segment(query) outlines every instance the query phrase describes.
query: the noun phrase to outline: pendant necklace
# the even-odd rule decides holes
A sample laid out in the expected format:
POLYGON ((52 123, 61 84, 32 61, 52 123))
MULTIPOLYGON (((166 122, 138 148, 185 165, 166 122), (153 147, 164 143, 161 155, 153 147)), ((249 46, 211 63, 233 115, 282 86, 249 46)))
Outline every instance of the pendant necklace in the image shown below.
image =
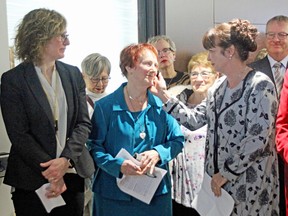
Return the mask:
MULTIPOLYGON (((141 131, 139 135, 141 139, 143 139, 144 140, 146 136, 144 122, 141 126, 140 124, 140 131, 141 131)), ((126 87, 126 92, 129 99, 129 101, 134 112, 136 112, 136 110, 133 105, 131 100, 135 100, 132 98, 133 97, 129 95, 127 85, 126 87)), ((140 112, 136 118, 135 122, 137 122, 139 117, 142 113, 142 109, 141 108, 140 112)), ((141 102, 141 104, 140 104, 138 100, 139 105, 140 105, 142 104, 142 106, 144 102, 141 102)), ((135 101, 137 101, 136 99, 135 101)))

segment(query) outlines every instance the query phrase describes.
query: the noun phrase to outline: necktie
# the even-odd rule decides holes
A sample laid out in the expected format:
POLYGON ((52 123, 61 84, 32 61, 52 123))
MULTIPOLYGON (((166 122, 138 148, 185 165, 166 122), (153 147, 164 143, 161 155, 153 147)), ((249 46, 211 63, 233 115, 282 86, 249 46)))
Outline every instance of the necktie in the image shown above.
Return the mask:
POLYGON ((283 77, 280 70, 281 70, 281 64, 280 62, 276 62, 273 67, 274 69, 275 67, 274 74, 274 78, 277 90, 277 93, 279 99, 280 95, 283 83, 283 77))

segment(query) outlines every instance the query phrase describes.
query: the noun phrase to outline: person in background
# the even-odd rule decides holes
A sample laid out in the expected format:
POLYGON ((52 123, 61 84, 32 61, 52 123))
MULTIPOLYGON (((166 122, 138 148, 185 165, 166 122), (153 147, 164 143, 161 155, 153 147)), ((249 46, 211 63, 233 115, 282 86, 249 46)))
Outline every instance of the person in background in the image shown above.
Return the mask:
POLYGON ((259 32, 259 33, 256 39, 257 47, 257 48, 254 52, 250 52, 249 55, 248 59, 246 60, 246 64, 249 65, 253 62, 255 62, 257 58, 257 56, 260 52, 261 50, 265 49, 265 44, 266 36, 265 32, 259 32))
POLYGON ((119 189, 116 182, 116 178, 120 178, 124 175, 130 175, 135 176, 140 175, 153 174, 155 166, 162 168, 168 171, 168 162, 176 156, 181 150, 183 146, 184 138, 179 126, 175 119, 166 113, 162 108, 162 102, 147 90, 153 85, 157 72, 158 67, 157 56, 157 50, 150 44, 133 44, 126 47, 121 51, 120 58, 120 67, 123 75, 127 78, 128 82, 121 85, 116 91, 101 99, 95 103, 95 109, 92 119, 92 130, 87 144, 98 168, 97 173, 94 178, 93 189, 94 194, 93 211, 93 215, 102 216, 120 216, 129 214, 135 216, 145 215, 166 216, 172 215, 171 187, 170 176, 168 172, 161 181, 149 205, 125 193, 119 189), (140 159, 141 165, 137 165, 131 160, 115 157, 122 148, 126 149, 132 156, 136 153, 140 155, 142 159, 140 159))
POLYGON ((186 88, 176 97, 190 108, 194 108, 197 105, 202 102, 202 100, 206 98, 208 89, 213 85, 215 80, 219 77, 219 73, 215 71, 215 70, 211 63, 208 59, 208 52, 204 51, 193 55, 188 63, 188 73, 190 77, 190 80, 191 88, 186 88))
MULTIPOLYGON (((81 64, 82 73, 86 86, 86 97, 89 115, 91 119, 94 111, 94 103, 109 93, 105 91, 107 87, 110 79, 111 64, 108 58, 98 53, 92 53, 84 58, 81 64)), ((92 182, 93 176, 90 178, 85 179, 85 193, 84 212, 84 216, 88 216, 92 215, 92 205, 93 197, 92 186, 92 182)))
POLYGON ((103 97, 107 95, 106 89, 110 80, 111 64, 108 58, 98 53, 92 53, 84 58, 81 64, 81 67, 84 80, 86 84, 86 94, 87 102, 89 113, 90 118, 91 118, 94 110, 94 103, 103 97))
POLYGON ((84 203, 84 179, 92 175, 95 170, 93 161, 88 151, 84 146, 90 132, 91 124, 88 113, 85 95, 85 84, 80 71, 77 67, 66 64, 57 60, 64 57, 65 48, 70 44, 66 28, 67 24, 66 19, 59 13, 53 10, 39 8, 31 11, 25 15, 18 27, 15 39, 15 53, 23 62, 14 68, 3 74, 1 80, 1 107, 4 121, 9 138, 12 143, 4 183, 12 186, 12 199, 17 216, 42 216, 46 215, 59 216, 67 215, 72 216, 82 216, 84 203), (45 196, 49 199, 62 196, 66 204, 55 208, 48 214, 35 191, 41 186, 45 192, 45 196))
MULTIPOLYGON (((184 148, 180 154, 178 154, 176 158, 171 161, 172 192, 173 206, 173 216, 199 215, 196 210, 192 208, 191 204, 198 191, 200 190, 204 174, 205 145, 205 141, 207 130, 206 124, 205 126, 192 133, 186 132, 184 148)), ((210 61, 208 61, 208 52, 204 51, 193 55, 188 64, 188 73, 190 76, 190 83, 192 88, 187 88, 176 97, 189 108, 193 108, 204 100, 207 96, 208 89, 212 86, 217 78, 219 73, 215 71, 210 61)), ((182 123, 189 128, 189 124, 182 123)), ((186 129, 182 128, 185 132, 186 129)))
MULTIPOLYGON (((276 87, 278 99, 280 98, 281 89, 283 84, 283 78, 286 71, 288 67, 288 16, 279 15, 274 17, 273 17, 267 22, 266 27, 266 31, 265 46, 267 50, 267 56, 260 60, 254 62, 250 64, 251 67, 264 73, 269 76, 277 88, 276 87), (280 77, 276 78, 276 69, 274 65, 277 63, 280 63, 280 77), (277 79, 278 81, 276 84, 277 79)), ((288 182, 288 172, 286 175, 284 170, 285 158, 283 154, 283 145, 276 145, 279 156, 278 158, 279 162, 280 196, 280 215, 285 216, 288 211, 288 194, 285 195, 285 189, 288 185, 286 186, 284 182, 288 182), (285 197, 286 195, 286 203, 285 201, 285 197)))
POLYGON ((268 53, 266 48, 262 48, 257 54, 255 58, 255 61, 257 61, 266 57, 268 53))
POLYGON ((189 75, 185 72, 176 71, 174 68, 174 62, 176 58, 176 46, 175 44, 168 36, 164 35, 158 35, 148 39, 148 43, 152 44, 157 50, 158 52, 158 56, 159 70, 164 78, 166 82, 167 89, 177 85, 189 85, 189 81, 190 81, 189 75))
POLYGON ((203 38, 203 46, 209 53, 208 57, 215 69, 223 74, 208 91, 207 98, 193 109, 188 108, 176 98, 170 97, 164 87, 161 74, 149 91, 161 98, 164 105, 164 109, 176 118, 179 123, 188 122, 191 129, 197 129, 207 124, 205 171, 211 178, 211 189, 215 196, 221 196, 221 188, 227 191, 235 201, 234 208, 230 215, 279 215, 279 189, 278 162, 274 136, 276 109, 278 105, 275 87, 272 81, 264 73, 254 70, 245 64, 250 52, 255 51, 257 46, 255 40, 258 33, 257 28, 247 20, 235 19, 227 23, 222 23, 207 31, 203 38))

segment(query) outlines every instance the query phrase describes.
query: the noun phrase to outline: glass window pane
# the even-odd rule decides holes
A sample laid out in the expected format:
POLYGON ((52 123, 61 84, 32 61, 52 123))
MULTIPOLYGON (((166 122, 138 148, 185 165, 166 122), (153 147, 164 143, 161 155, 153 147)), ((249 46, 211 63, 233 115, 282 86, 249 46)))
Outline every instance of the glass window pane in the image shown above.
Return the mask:
POLYGON ((122 82, 126 80, 122 75, 119 66, 119 58, 120 52, 126 45, 138 42, 138 25, 137 0, 83 0, 79 1, 63 0, 7 0, 7 11, 9 46, 13 46, 16 26, 26 13, 33 9, 46 7, 44 8, 54 9, 61 13, 68 21, 67 32, 69 35, 70 44, 65 51, 65 58, 59 60, 77 66, 80 68, 81 62, 89 53, 97 52, 108 57, 112 64, 111 77, 108 87, 108 91, 114 91, 122 82))

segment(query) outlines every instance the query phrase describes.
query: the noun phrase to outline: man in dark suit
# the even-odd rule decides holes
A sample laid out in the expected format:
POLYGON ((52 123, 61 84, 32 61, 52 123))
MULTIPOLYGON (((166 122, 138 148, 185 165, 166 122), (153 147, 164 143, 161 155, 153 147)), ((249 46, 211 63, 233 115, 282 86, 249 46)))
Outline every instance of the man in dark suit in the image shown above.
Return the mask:
POLYGON ((66 203, 66 205, 54 208, 49 215, 60 216, 66 215, 73 216, 83 216, 84 198, 84 179, 91 176, 95 170, 93 160, 85 146, 91 128, 91 124, 87 109, 85 87, 85 83, 78 68, 58 61, 58 59, 63 58, 66 46, 70 44, 66 30, 66 19, 56 11, 45 9, 37 9, 30 12, 25 16, 20 24, 15 38, 16 54, 23 62, 14 68, 3 74, 1 80, 1 107, 4 121, 8 135, 12 145, 10 151, 4 183, 12 187, 12 198, 16 214, 23 216, 43 216, 48 214, 34 190, 44 186, 45 196, 50 199, 61 195, 66 203))
MULTIPOLYGON (((282 84, 283 82, 284 74, 287 69, 288 65, 288 17, 280 15, 272 18, 267 22, 266 27, 266 37, 265 42, 266 48, 268 53, 266 57, 255 62, 250 64, 251 67, 268 75, 275 85, 276 87, 275 71, 274 64, 277 62, 281 63, 280 71, 282 78, 282 84)), ((288 172, 287 161, 284 161, 281 153, 282 151, 281 149, 277 149, 280 157, 279 157, 280 194, 280 215, 285 216, 288 209, 286 209, 288 204, 288 195, 284 188, 284 183, 288 184, 288 172), (286 194, 286 202, 285 199, 285 192, 286 194)), ((280 96, 281 90, 276 88, 277 94, 279 98, 280 96)))

